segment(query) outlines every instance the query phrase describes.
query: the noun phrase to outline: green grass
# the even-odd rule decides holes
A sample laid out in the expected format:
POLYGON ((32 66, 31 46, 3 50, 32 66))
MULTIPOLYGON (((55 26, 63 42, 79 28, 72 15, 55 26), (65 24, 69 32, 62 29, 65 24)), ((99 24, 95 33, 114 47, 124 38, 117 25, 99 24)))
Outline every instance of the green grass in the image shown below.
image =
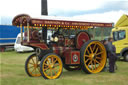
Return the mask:
POLYGON ((1 85, 128 85, 128 63, 123 61, 119 61, 117 62, 118 70, 117 69, 116 73, 112 74, 108 72, 103 72, 96 74, 87 74, 82 71, 83 70, 77 71, 72 71, 70 72, 63 69, 63 72, 59 79, 51 80, 46 80, 42 77, 29 77, 26 73, 24 69, 24 67, 25 61, 30 54, 33 54, 31 53, 17 53, 13 51, 9 52, 6 52, 0 53, 0 79, 1 85))

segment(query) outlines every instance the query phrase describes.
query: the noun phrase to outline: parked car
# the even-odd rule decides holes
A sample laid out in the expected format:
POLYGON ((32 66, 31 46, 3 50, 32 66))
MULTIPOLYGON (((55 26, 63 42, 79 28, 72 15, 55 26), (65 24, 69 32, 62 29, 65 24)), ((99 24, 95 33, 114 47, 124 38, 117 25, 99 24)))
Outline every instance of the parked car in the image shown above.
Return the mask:
POLYGON ((21 34, 20 32, 17 36, 14 46, 15 51, 18 52, 23 52, 30 51, 34 51, 34 49, 30 47, 21 45, 21 34))

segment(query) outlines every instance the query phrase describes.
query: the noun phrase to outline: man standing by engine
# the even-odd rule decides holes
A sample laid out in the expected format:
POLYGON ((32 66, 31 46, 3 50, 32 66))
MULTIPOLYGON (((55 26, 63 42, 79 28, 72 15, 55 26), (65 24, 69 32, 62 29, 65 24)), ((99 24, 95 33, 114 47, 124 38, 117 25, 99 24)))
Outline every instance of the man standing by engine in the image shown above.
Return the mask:
POLYGON ((108 45, 107 43, 106 49, 108 54, 109 62, 109 71, 110 73, 114 73, 115 72, 114 65, 115 67, 116 58, 117 58, 115 53, 115 49, 116 49, 114 45, 112 45, 113 39, 114 38, 109 38, 108 41, 108 45))

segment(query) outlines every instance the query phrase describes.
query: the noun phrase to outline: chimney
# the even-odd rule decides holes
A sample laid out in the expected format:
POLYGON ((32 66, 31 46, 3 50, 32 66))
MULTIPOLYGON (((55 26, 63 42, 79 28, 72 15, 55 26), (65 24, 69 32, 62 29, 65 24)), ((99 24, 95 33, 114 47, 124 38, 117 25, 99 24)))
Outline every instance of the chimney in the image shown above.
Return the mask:
POLYGON ((41 0, 41 15, 48 15, 47 2, 47 0, 41 0))

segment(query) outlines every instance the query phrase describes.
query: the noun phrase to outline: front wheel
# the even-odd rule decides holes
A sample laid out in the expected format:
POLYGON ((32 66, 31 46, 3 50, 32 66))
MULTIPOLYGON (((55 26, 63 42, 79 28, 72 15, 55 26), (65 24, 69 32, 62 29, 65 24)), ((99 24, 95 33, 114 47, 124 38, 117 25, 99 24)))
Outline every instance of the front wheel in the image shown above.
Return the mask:
POLYGON ((35 53, 31 55, 27 58, 27 59, 25 63, 25 70, 28 75, 32 77, 36 77, 41 76, 39 65, 40 65, 40 61, 38 59, 38 55, 37 57, 35 53))
POLYGON ((45 79, 54 79, 58 78, 61 74, 63 69, 63 64, 61 58, 57 55, 53 53, 50 53, 46 55, 42 58, 40 66, 40 71, 42 75, 45 79))

